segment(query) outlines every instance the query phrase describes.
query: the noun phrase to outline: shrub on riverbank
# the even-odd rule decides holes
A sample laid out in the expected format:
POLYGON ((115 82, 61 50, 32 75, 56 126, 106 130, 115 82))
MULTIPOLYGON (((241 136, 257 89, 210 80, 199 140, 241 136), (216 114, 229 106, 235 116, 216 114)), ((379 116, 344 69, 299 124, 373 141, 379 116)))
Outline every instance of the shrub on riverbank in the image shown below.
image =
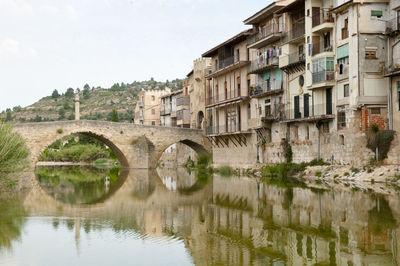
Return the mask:
POLYGON ((7 123, 0 122, 0 186, 11 186, 14 182, 10 179, 8 175, 15 172, 22 171, 27 165, 27 161, 28 151, 23 140, 19 134, 12 132, 12 125, 7 123))
POLYGON ((212 160, 211 156, 208 154, 204 153, 200 153, 197 158, 197 162, 196 167, 200 169, 204 169, 208 167, 210 164, 212 160))
POLYGON ((220 175, 225 177, 230 176, 233 174, 234 170, 233 171, 232 167, 228 166, 223 166, 219 167, 219 173, 220 175))
POLYGON ((110 158, 110 153, 105 150, 105 149, 94 144, 78 144, 67 147, 62 148, 64 149, 56 150, 46 149, 40 157, 40 161, 47 161, 68 162, 92 162, 98 159, 103 158, 110 158))

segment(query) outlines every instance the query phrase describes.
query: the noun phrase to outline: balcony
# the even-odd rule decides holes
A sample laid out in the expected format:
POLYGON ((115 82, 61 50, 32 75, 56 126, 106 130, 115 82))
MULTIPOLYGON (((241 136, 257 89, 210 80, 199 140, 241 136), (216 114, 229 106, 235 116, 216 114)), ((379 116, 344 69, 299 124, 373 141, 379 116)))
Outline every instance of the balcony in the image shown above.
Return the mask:
POLYGON ((162 116, 169 115, 171 113, 171 109, 167 107, 168 108, 162 107, 160 114, 162 116))
POLYGON ((333 47, 332 43, 327 43, 323 41, 321 42, 313 42, 312 44, 312 48, 310 51, 310 56, 315 56, 319 54, 329 52, 333 52, 333 47))
POLYGON ((210 107, 220 105, 220 104, 240 102, 248 98, 248 96, 242 96, 237 89, 233 91, 227 91, 223 93, 217 94, 212 95, 206 98, 206 107, 210 107))
POLYGON ((220 125, 208 126, 206 129, 206 134, 207 136, 218 135, 241 134, 239 133, 249 132, 241 130, 241 128, 239 123, 231 123, 233 124, 224 125, 220 125))
POLYGON ((258 83, 256 87, 250 90, 250 96, 253 97, 262 97, 281 93, 283 92, 282 87, 282 80, 266 80, 268 81, 263 81, 258 83))
POLYGON ((272 57, 268 57, 264 55, 260 55, 257 59, 251 61, 251 62, 248 69, 248 73, 251 74, 260 73, 265 71, 265 70, 278 67, 279 62, 279 58, 276 54, 275 50, 272 50, 272 57))
POLYGON ((334 118, 335 116, 333 113, 333 109, 332 105, 324 104, 309 104, 306 108, 302 108, 292 109, 288 109, 284 111, 284 115, 282 117, 281 121, 287 122, 304 121, 315 122, 313 121, 329 120, 334 118))
POLYGON ((180 96, 182 97, 178 97, 176 100, 176 105, 177 107, 182 106, 189 106, 190 104, 190 97, 188 96, 180 96))
POLYGON ((256 33, 249 36, 247 40, 247 44, 248 48, 254 48, 258 49, 280 39, 281 37, 282 29, 284 28, 283 25, 279 25, 278 23, 271 23, 270 25, 266 26, 263 27, 261 31, 256 33))
POLYGON ((321 71, 313 73, 312 74, 312 80, 313 84, 316 83, 326 82, 333 81, 334 83, 335 78, 334 71, 329 71, 323 70, 325 71, 321 71))
POLYGON ((225 73, 232 70, 239 68, 248 64, 249 62, 248 60, 244 60, 239 57, 241 56, 231 56, 223 59, 219 59, 217 63, 213 65, 210 72, 207 76, 209 78, 217 76, 225 73))
POLYGON ((286 71, 290 68, 298 69, 300 70, 304 70, 305 66, 305 55, 303 51, 297 51, 288 55, 281 55, 279 58, 279 68, 280 68, 285 71, 286 71))
POLYGON ((386 22, 386 28, 385 33, 391 35, 399 32, 400 30, 400 16, 399 18, 395 18, 391 19, 386 22))
POLYGON ((281 35, 281 42, 284 43, 282 44, 291 42, 296 43, 304 42, 305 34, 305 21, 304 17, 292 24, 292 29, 291 31, 283 32, 281 35))
POLYGON ((320 9, 318 13, 312 16, 312 32, 315 33, 324 33, 333 29, 334 25, 334 19, 331 13, 326 9, 320 9))

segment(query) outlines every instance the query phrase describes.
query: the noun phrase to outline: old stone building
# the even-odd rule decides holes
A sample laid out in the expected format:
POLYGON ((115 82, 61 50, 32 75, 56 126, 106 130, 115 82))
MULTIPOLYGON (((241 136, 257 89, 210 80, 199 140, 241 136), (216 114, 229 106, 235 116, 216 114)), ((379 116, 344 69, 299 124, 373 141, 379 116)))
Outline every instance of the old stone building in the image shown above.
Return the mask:
POLYGON ((248 74, 249 56, 247 46, 247 37, 253 32, 250 30, 245 30, 226 41, 206 52, 201 56, 204 58, 211 58, 212 62, 212 67, 210 72, 206 76, 208 84, 207 86, 205 106, 206 110, 206 135, 213 144, 213 160, 216 165, 232 164, 237 165, 247 165, 255 163, 256 159, 254 133, 248 128, 248 120, 250 117, 250 109, 249 90, 250 78, 248 74))
POLYGON ((205 105, 206 89, 207 91, 210 84, 205 77, 211 69, 211 58, 201 58, 194 60, 193 65, 193 70, 187 75, 187 79, 189 91, 190 101, 190 127, 193 128, 202 129, 204 124, 205 114, 205 105))
POLYGON ((176 127, 177 125, 177 101, 178 97, 182 94, 182 90, 177 90, 179 91, 170 92, 161 96, 161 111, 160 115, 161 119, 161 125, 163 126, 176 127))
POLYGON ((138 99, 135 110, 135 117, 134 124, 151 125, 161 125, 160 112, 161 114, 161 97, 171 92, 170 88, 166 88, 163 90, 143 90, 139 92, 138 99))

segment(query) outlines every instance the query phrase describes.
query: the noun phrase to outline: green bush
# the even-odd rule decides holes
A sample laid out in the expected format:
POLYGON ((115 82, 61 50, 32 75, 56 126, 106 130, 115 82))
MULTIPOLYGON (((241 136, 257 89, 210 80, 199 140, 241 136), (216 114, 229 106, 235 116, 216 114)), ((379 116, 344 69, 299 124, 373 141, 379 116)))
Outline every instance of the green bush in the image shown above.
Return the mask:
POLYGON ((219 172, 221 176, 230 176, 232 175, 234 171, 233 170, 230 166, 222 166, 220 167, 219 168, 219 172))
POLYGON ((62 134, 63 133, 63 129, 62 128, 58 128, 60 129, 57 129, 57 133, 62 134))
POLYGON ((288 163, 292 162, 293 156, 293 154, 291 146, 287 140, 283 140, 281 144, 283 146, 284 152, 284 156, 286 160, 287 164, 288 163))
POLYGON ((50 150, 48 149, 43 152, 40 158, 40 161, 51 161, 72 162, 92 162, 100 158, 110 158, 110 153, 103 149, 103 148, 93 144, 87 144, 85 145, 79 144, 73 146, 65 147, 59 150, 50 150))
POLYGON ((196 167, 199 168, 207 168, 211 162, 212 160, 211 156, 209 154, 205 153, 200 153, 197 158, 197 162, 196 167))
POLYGON ((0 123, 0 180, 3 172, 4 174, 10 173, 22 170, 26 167, 27 163, 26 159, 28 155, 28 151, 23 140, 19 134, 12 132, 12 125, 7 123, 0 123))
POLYGON ((344 173, 345 176, 349 176, 350 174, 347 172, 344 173))
POLYGON ((320 171, 318 171, 314 174, 318 177, 321 177, 322 176, 322 172, 320 171))
POLYGON ((351 171, 354 173, 358 173, 359 171, 359 169, 354 167, 351 167, 351 171))

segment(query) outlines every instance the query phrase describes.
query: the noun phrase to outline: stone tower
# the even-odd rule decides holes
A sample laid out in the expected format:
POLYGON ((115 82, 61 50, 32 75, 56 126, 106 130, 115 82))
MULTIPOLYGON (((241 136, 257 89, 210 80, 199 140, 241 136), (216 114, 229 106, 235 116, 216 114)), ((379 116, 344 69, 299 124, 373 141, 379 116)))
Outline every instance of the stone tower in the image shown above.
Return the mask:
POLYGON ((76 94, 74 99, 75 105, 75 120, 80 120, 80 107, 79 94, 76 94))

